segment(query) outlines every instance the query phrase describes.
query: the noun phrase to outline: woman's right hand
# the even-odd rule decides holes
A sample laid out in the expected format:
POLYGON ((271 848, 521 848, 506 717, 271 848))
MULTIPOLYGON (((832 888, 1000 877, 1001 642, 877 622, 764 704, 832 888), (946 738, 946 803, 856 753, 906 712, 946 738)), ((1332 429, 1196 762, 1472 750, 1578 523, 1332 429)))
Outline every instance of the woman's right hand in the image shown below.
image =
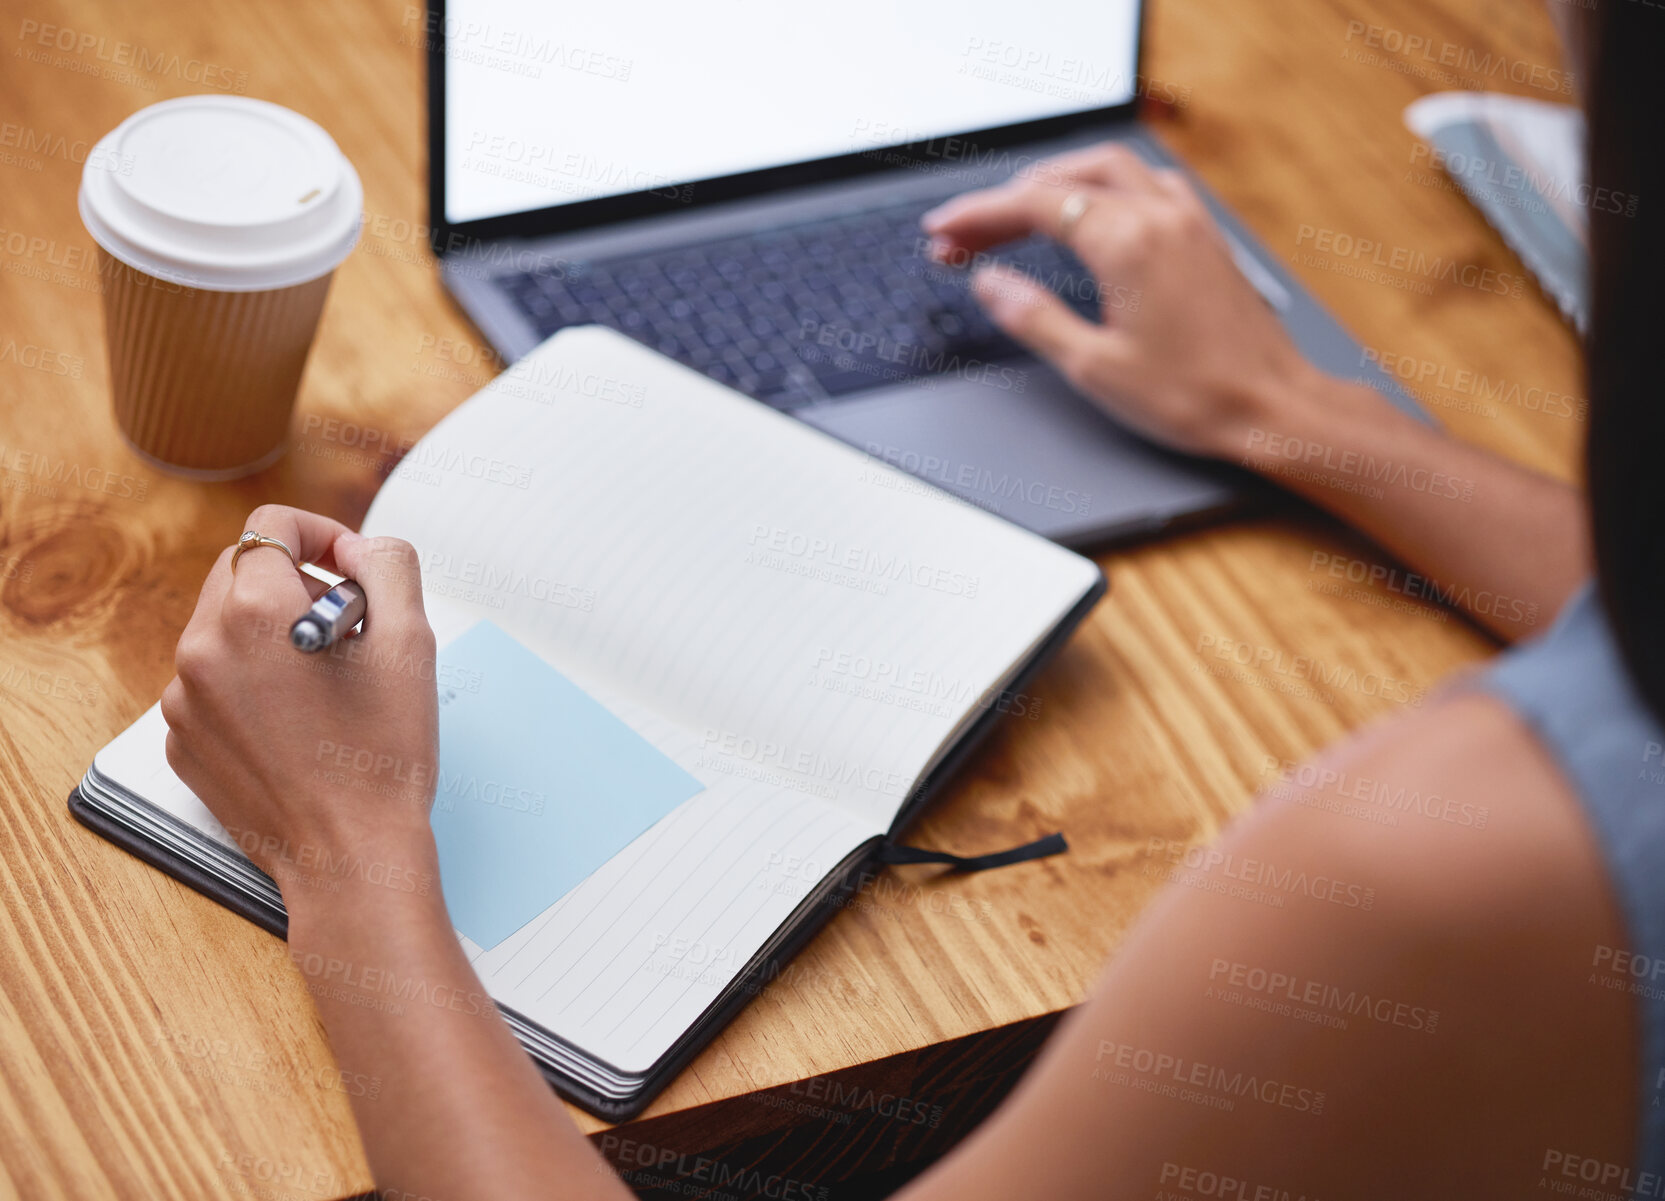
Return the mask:
POLYGON ((360 882, 395 893, 439 897, 429 811, 437 780, 437 705, 435 638, 424 613, 417 553, 397 538, 363 538, 329 518, 284 506, 268 505, 253 511, 246 527, 286 543, 298 558, 336 569, 359 582, 369 599, 362 633, 311 656, 289 646, 289 625, 308 608, 314 590, 281 549, 255 548, 233 570, 233 549, 223 552, 204 583, 196 610, 177 644, 176 677, 162 693, 167 761, 255 863, 278 882, 292 911, 303 898, 333 905, 360 882))
POLYGON ((957 197, 927 214, 922 222, 940 262, 977 265, 984 250, 1036 232, 1059 238, 1065 202, 1076 191, 1088 200, 1067 241, 1099 281, 1104 325, 1086 322, 1043 285, 1009 268, 985 264, 974 272, 974 291, 999 327, 1057 367, 1081 391, 1122 422, 1162 445, 1194 454, 1240 459, 1249 432, 1303 397, 1318 373, 1302 358, 1265 302, 1241 274, 1202 200, 1178 171, 1153 168, 1124 146, 1109 143, 1052 161, 1003 185, 957 197))

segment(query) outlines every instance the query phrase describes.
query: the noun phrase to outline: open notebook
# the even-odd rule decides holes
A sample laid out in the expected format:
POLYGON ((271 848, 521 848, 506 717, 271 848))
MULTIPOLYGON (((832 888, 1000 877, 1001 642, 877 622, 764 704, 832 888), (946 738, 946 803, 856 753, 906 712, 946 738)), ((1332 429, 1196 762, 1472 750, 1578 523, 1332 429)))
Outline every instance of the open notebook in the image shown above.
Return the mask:
MULTIPOLYGON (((489 947, 459 931, 479 976, 533 1057, 564 1094, 609 1119, 635 1114, 817 928, 1005 707, 1008 698, 1091 607, 1106 586, 1095 564, 928 486, 604 329, 583 326, 558 334, 436 425, 382 486, 362 531, 407 537, 422 555, 426 606, 444 656, 488 622, 601 706, 688 778, 690 794, 572 887, 489 947)), ((100 751, 70 803, 78 819, 276 933, 285 929, 280 896, 166 765, 158 706, 100 751)), ((442 728, 441 778, 451 753, 442 728)), ((442 849, 442 886, 453 896, 442 849)))

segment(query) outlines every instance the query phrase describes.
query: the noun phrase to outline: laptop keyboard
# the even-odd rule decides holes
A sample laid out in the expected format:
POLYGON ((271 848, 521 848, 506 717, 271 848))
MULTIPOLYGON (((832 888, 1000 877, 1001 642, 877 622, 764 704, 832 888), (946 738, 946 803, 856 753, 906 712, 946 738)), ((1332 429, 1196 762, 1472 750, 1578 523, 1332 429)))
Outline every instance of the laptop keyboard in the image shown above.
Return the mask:
MULTIPOLYGON (((584 262, 561 272, 514 272, 493 277, 544 338, 569 325, 599 324, 611 327, 717 380, 783 410, 855 396, 870 389, 931 375, 984 373, 993 365, 1025 353, 991 324, 969 292, 969 274, 922 257, 926 244, 918 223, 926 207, 912 203, 660 251, 584 262)), ((1002 248, 991 258, 1020 268, 1048 285, 1085 317, 1099 320, 1098 287, 1073 253, 1049 239, 1034 238, 1002 248)))

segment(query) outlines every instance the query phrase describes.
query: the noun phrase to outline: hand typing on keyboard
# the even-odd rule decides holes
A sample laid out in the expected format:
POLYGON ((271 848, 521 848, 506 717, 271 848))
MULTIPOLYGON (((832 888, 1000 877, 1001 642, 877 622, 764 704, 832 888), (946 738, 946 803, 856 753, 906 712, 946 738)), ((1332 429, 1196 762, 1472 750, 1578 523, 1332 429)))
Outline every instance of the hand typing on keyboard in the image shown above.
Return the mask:
MULTIPOLYGON (((995 325, 971 293, 967 273, 930 261, 919 223, 925 205, 911 202, 847 216, 762 230, 681 249, 592 262, 571 277, 535 272, 507 274, 497 279, 544 337, 569 324, 607 324, 717 380, 782 409, 830 403, 880 387, 936 374, 997 375, 1026 352, 995 325)), ((1096 284, 1078 259, 1054 240, 1035 236, 1001 248, 996 260, 1031 273, 1071 301, 1084 319, 1097 317, 1096 284)))
POLYGON ((1053 363, 1075 386, 1124 423, 1177 450, 1222 457, 1240 454, 1247 431, 1264 421, 1268 406, 1310 393, 1302 384, 1314 373, 1234 262, 1230 248, 1195 192, 1178 172, 1153 168, 1125 147, 1106 144, 1055 160, 1052 171, 1036 171, 1004 185, 958 197, 926 214, 922 223, 937 261, 969 267, 974 293, 996 328, 1053 363), (981 258, 989 249, 1038 234, 1068 241, 1098 281, 1091 291, 1095 320, 1019 270, 981 258))

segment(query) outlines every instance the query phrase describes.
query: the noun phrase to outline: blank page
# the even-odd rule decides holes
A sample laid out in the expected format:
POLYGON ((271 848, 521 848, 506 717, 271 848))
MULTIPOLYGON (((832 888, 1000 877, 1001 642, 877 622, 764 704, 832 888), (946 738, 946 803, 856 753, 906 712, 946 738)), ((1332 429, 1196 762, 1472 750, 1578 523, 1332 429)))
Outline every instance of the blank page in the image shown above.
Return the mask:
POLYGON ((436 426, 385 484, 366 519, 364 532, 400 534, 421 550, 427 592, 497 623, 584 685, 600 683, 692 733, 708 770, 834 801, 877 828, 887 828, 915 779, 962 720, 1095 583, 1096 566, 598 326, 563 330, 436 426))

